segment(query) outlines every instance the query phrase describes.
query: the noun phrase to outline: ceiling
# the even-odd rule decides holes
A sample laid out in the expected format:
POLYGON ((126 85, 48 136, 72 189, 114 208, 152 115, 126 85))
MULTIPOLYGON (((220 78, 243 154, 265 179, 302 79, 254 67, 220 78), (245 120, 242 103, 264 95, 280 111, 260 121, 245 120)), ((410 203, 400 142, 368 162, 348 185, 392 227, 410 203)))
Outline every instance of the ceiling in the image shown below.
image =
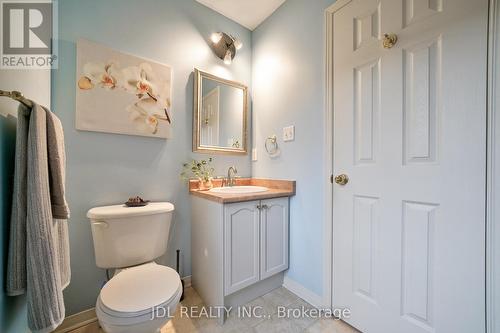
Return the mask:
POLYGON ((287 0, 195 0, 198 2, 216 11, 234 21, 251 30, 253 30, 268 17, 282 4, 287 0))

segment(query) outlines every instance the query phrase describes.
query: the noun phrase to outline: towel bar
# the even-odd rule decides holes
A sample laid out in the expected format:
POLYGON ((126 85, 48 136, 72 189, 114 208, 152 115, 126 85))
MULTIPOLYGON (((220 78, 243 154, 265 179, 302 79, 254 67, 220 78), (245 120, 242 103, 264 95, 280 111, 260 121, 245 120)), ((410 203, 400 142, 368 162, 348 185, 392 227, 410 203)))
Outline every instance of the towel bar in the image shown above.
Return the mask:
MULTIPOLYGON (((0 90, 0 97, 8 97, 21 103, 30 109, 33 107, 33 102, 25 98, 21 92, 17 91, 10 91, 0 90)), ((0 112, 0 114, 6 117, 11 113, 4 112, 0 112)))

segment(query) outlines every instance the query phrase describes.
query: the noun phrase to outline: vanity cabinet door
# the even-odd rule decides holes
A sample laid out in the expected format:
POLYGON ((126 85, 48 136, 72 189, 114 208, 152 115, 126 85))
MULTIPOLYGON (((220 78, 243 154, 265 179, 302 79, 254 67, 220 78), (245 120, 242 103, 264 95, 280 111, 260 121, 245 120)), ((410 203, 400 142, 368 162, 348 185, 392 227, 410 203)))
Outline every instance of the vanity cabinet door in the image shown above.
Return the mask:
POLYGON ((289 198, 276 198, 261 201, 262 208, 261 213, 261 276, 261 280, 288 269, 289 231, 289 219, 288 215, 289 209, 289 198))
POLYGON ((260 211, 257 207, 259 204, 258 200, 249 202, 226 204, 224 210, 224 284, 225 296, 244 288, 259 281, 259 227, 260 211))

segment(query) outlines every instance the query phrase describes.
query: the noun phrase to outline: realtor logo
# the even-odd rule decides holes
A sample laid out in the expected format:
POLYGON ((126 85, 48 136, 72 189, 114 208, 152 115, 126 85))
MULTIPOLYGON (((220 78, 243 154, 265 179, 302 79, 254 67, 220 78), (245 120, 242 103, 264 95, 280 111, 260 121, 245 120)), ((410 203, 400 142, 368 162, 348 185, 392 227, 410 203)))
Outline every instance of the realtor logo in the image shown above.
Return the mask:
POLYGON ((55 2, 50 0, 40 1, 33 0, 29 1, 20 1, 5 0, 0 1, 1 7, 1 27, 2 31, 1 36, 1 57, 0 68, 5 69, 45 69, 56 68, 57 62, 56 50, 57 46, 55 35, 57 26, 56 25, 57 12, 55 10, 55 2))

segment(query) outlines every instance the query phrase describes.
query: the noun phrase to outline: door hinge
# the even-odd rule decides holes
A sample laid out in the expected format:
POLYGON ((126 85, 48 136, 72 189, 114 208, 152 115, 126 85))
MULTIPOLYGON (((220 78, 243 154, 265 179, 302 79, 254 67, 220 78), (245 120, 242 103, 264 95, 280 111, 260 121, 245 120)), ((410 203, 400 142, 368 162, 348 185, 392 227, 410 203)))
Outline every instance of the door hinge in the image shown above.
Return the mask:
POLYGON ((333 173, 330 177, 330 181, 333 185, 334 179, 333 173))

